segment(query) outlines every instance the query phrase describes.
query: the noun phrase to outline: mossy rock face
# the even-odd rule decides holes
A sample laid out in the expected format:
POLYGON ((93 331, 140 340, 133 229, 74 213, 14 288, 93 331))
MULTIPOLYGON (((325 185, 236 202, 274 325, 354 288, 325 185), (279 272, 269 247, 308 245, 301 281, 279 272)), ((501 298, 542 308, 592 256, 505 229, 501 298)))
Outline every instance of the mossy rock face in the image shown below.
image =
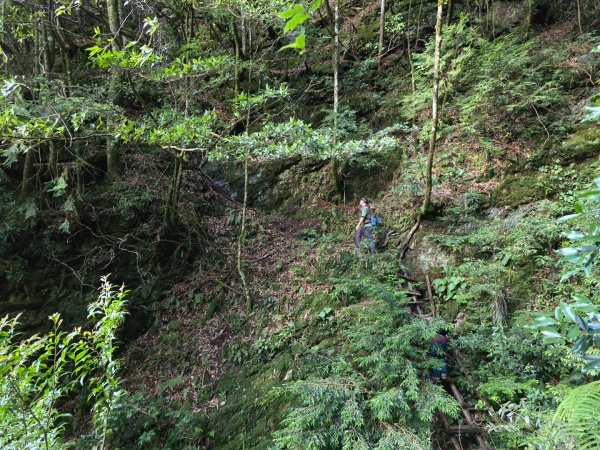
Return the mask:
MULTIPOLYGON (((248 192, 248 202, 250 206, 270 210, 276 209, 302 198, 303 194, 307 191, 305 185, 307 179, 325 165, 326 161, 315 159, 303 159, 299 155, 287 158, 278 159, 266 163, 252 164, 249 167, 248 192)), ((244 189, 244 167, 242 163, 228 163, 208 168, 209 174, 223 184, 225 188, 229 190, 232 197, 237 200, 243 199, 244 189)))
POLYGON ((535 174, 520 174, 508 176, 503 182, 492 191, 491 198, 491 204, 496 207, 501 207, 505 206, 514 207, 542 199, 547 197, 549 193, 547 185, 543 183, 545 174, 541 173, 535 174))
POLYGON ((267 393, 274 387, 280 386, 285 379, 290 376, 290 371, 293 366, 292 356, 288 351, 278 355, 268 363, 255 363, 243 369, 231 371, 227 377, 218 382, 217 388, 220 405, 218 409, 210 413, 207 431, 215 436, 211 439, 210 448, 228 449, 235 450, 243 448, 250 449, 267 449, 271 442, 271 435, 277 428, 287 409, 287 400, 282 397, 274 398, 268 402, 264 401, 267 393))
POLYGON ((492 3, 491 8, 491 18, 490 23, 493 23, 495 33, 500 33, 508 31, 513 31, 525 22, 527 21, 528 11, 529 8, 526 1, 513 2, 515 1, 502 1, 492 3))
POLYGON ((576 161, 581 161, 590 158, 600 156, 600 128, 595 124, 590 122, 581 127, 564 142, 558 156, 562 157, 565 162, 576 161))
POLYGON ((442 228, 430 226, 432 224, 424 223, 421 229, 414 235, 410 248, 405 257, 406 263, 412 276, 419 280, 424 279, 427 274, 434 278, 442 275, 448 266, 456 263, 455 258, 443 248, 432 240, 426 237, 444 232, 442 228))
POLYGON ((509 173, 521 176, 526 175, 540 167, 558 164, 565 166, 572 164, 578 165, 583 161, 600 156, 600 128, 594 122, 587 122, 582 125, 571 135, 559 145, 555 145, 548 149, 543 149, 532 156, 521 160, 508 169, 509 173))

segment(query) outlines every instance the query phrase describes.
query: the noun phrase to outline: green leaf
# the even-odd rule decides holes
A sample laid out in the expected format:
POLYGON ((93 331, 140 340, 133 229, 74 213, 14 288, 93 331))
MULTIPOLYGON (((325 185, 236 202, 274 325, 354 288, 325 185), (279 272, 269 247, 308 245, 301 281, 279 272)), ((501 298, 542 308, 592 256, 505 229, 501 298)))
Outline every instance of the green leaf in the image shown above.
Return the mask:
POLYGON ((296 4, 291 7, 283 12, 280 13, 279 16, 284 19, 289 19, 294 16, 305 11, 304 6, 300 4, 296 4))
POLYGON ((554 338, 562 338, 562 335, 555 330, 553 329, 548 329, 546 330, 542 330, 541 333, 546 336, 554 338))
POLYGON ((298 13, 288 20, 284 28, 284 33, 286 33, 291 30, 302 24, 306 19, 310 18, 310 14, 306 13, 298 13))
POLYGON ((534 320, 534 322, 528 327, 533 328, 538 328, 556 325, 557 321, 553 319, 548 317, 539 317, 534 320))
POLYGON ((568 221, 579 216, 581 214, 568 214, 570 215, 566 215, 558 219, 558 222, 563 222, 568 221))
POLYGON ((574 340, 578 337, 579 333, 579 329, 577 326, 574 326, 570 327, 567 333, 567 338, 570 340, 574 340))
POLYGON ((585 336, 580 336, 573 345, 572 349, 573 353, 581 355, 585 353, 589 348, 592 344, 592 340, 591 336, 587 335, 583 335, 585 336))
POLYGON ((587 331, 587 329, 588 329, 586 324, 580 316, 576 315, 575 318, 576 322, 581 330, 583 331, 587 331))
POLYGON ((314 11, 318 10, 318 9, 321 5, 322 4, 322 0, 314 0, 311 5, 311 10, 314 11))
POLYGON ((578 307, 588 306, 591 302, 591 301, 588 297, 581 294, 573 294, 572 297, 574 300, 578 302, 578 307))
POLYGON ((562 305, 561 303, 561 307, 566 317, 570 320, 574 322, 576 321, 575 315, 572 309, 571 305, 563 303, 562 305))
POLYGON ((600 359, 597 360, 593 361, 592 361, 585 365, 582 370, 585 372, 600 369, 600 359))
POLYGON ((303 33, 297 37, 293 43, 287 45, 282 47, 279 51, 290 48, 291 49, 295 49, 304 50, 305 46, 305 34, 303 33))
POLYGON ((567 238, 571 240, 579 240, 584 238, 586 236, 582 233, 577 231, 571 231, 567 233, 567 238))

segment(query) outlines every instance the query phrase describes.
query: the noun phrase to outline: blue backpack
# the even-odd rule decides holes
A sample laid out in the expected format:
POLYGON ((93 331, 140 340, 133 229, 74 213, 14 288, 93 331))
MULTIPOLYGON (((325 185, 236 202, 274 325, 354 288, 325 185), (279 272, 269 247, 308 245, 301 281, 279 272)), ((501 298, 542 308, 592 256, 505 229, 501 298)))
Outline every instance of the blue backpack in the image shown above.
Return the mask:
POLYGON ((370 222, 373 227, 376 227, 382 225, 382 217, 375 213, 370 215, 370 222))

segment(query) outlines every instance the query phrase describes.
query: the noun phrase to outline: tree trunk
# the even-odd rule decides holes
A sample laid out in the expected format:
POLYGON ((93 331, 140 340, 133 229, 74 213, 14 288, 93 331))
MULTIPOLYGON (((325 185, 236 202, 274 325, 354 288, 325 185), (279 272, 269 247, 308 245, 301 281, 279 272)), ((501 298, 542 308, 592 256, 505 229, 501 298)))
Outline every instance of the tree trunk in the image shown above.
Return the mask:
POLYGON ((249 155, 246 154, 244 165, 244 192, 241 223, 240 232, 238 239, 237 260, 237 265, 238 273, 242 282, 247 310, 251 311, 253 306, 252 299, 250 295, 244 271, 242 265, 242 249, 245 236, 246 219, 247 211, 248 189, 248 165, 249 155))
MULTIPOLYGON (((119 15, 119 0, 106 0, 106 5, 107 9, 109 26, 112 40, 111 45, 113 50, 119 50, 122 46, 119 15)), ((121 160, 118 146, 112 136, 109 136, 106 143, 107 147, 107 176, 109 180, 117 180, 121 174, 121 160)), ((113 67, 112 72, 111 80, 109 88, 108 100, 110 104, 118 104, 120 95, 122 74, 121 69, 113 67)), ((110 125, 114 125, 111 118, 107 121, 110 125)))
POLYGON ((382 70, 381 69, 381 62, 383 51, 384 32, 385 18, 385 0, 381 0, 380 11, 379 37, 378 48, 378 57, 377 61, 378 71, 382 70))
POLYGON ((448 0, 446 16, 446 26, 450 26, 449 25, 451 21, 453 9, 454 4, 453 4, 452 0, 448 0))
POLYGON ((580 33, 581 34, 583 34, 582 26, 581 13, 581 9, 580 0, 576 0, 577 11, 578 25, 580 33))
POLYGON ((333 56, 332 61, 334 78, 333 95, 334 93, 333 104, 333 125, 332 148, 331 168, 336 191, 343 199, 345 190, 343 182, 343 174, 341 169, 344 165, 339 162, 341 157, 337 155, 338 133, 338 116, 339 94, 339 0, 335 0, 334 9, 334 37, 333 56))
POLYGON ((418 45, 420 30, 421 20, 423 5, 423 0, 420 1, 420 2, 418 14, 417 19, 415 37, 414 49, 417 49, 418 45))
POLYGON ((421 215, 425 214, 429 210, 432 190, 432 169, 437 135, 438 115, 438 98, 440 71, 440 60, 441 38, 443 4, 444 0, 437 0, 437 9, 435 35, 434 66, 434 71, 432 109, 432 122, 429 146, 429 152, 426 173, 426 187, 425 196, 421 210, 421 215))
POLYGON ((49 142, 49 152, 48 169, 53 180, 58 177, 58 153, 55 142, 51 139, 49 142))
POLYGON ((21 198, 24 199, 30 195, 33 190, 34 172, 34 152, 33 148, 29 148, 25 154, 25 158, 22 176, 21 198))
POLYGON ((177 211, 179 196, 179 191, 181 187, 183 171, 183 153, 175 156, 175 164, 172 175, 166 202, 164 220, 168 227, 175 227, 177 220, 177 211))
POLYGON ((406 32, 405 32, 407 44, 407 57, 409 65, 411 78, 411 87, 413 94, 416 90, 415 78, 414 71, 414 64, 412 60, 412 56, 411 43, 409 31, 410 27, 410 18, 412 6, 412 0, 410 0, 408 10, 407 17, 406 32))

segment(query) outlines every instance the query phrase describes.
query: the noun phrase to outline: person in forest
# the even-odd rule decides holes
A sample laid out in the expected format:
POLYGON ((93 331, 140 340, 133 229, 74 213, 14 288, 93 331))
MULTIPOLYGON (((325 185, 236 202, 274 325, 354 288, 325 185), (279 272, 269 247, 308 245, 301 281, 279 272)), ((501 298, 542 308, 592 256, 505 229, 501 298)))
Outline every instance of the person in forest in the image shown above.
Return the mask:
POLYGON ((375 244, 372 232, 371 213, 368 200, 365 196, 360 199, 360 208, 359 219, 355 229, 355 246, 358 252, 363 237, 366 237, 370 247, 370 254, 376 253, 375 244))
POLYGON ((446 349, 448 341, 447 332, 446 330, 439 330, 437 335, 430 339, 430 355, 438 359, 437 365, 433 368, 433 381, 440 381, 440 379, 445 380, 447 376, 446 349))

